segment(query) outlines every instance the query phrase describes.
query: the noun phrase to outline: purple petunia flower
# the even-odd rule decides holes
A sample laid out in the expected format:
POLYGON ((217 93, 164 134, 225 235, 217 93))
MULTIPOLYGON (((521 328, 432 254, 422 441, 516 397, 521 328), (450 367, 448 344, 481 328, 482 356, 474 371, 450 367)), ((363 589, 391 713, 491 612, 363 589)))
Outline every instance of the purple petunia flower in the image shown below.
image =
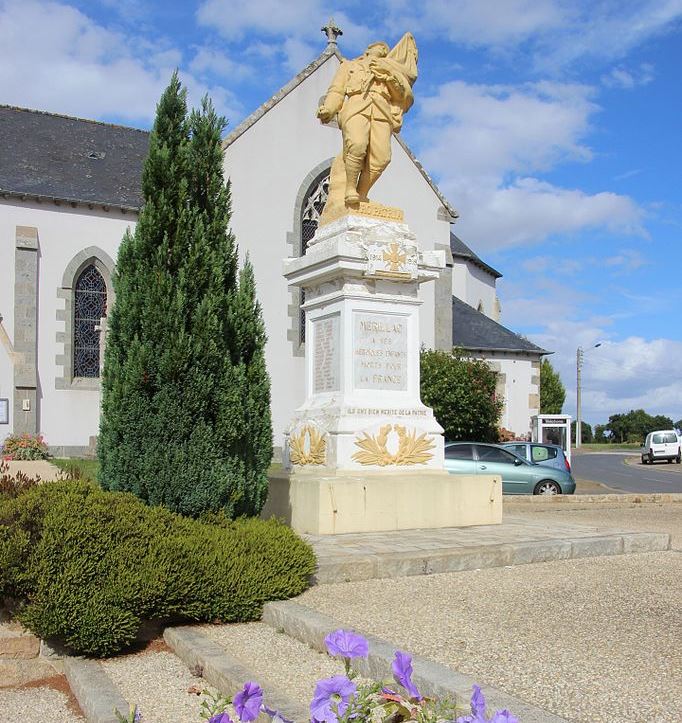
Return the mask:
POLYGON ((485 719, 486 705, 485 698, 481 689, 477 684, 474 684, 472 688, 472 694, 470 703, 471 707, 472 715, 485 719))
POLYGON ((240 721, 252 721, 258 718, 263 700, 263 691, 257 683, 250 681, 245 684, 243 690, 236 694, 233 699, 233 704, 240 721))
POLYGON ((505 709, 500 711, 497 711, 489 723, 519 723, 519 719, 509 712, 509 711, 505 709))
POLYGON ((472 690, 472 694, 470 703, 472 715, 457 718, 456 723, 519 723, 519 720, 507 710, 496 711, 495 715, 489 721, 486 717, 486 707, 485 698, 480 687, 474 683, 472 690))
POLYGON ((227 712, 223 712, 214 715, 209 719, 208 723, 234 723, 230 717, 227 712))
POLYGON ((356 685, 345 676, 335 676, 318 681, 310 708, 312 719, 318 723, 337 723, 339 715, 343 716, 348 707, 351 699, 355 697, 357 690, 356 685))
POLYGON ((325 643, 330 656, 338 656, 350 659, 367 656, 369 647, 368 642, 364 637, 351 631, 340 629, 328 634, 325 638, 325 643))
POLYGON ((270 708, 264 704, 261 705, 261 710, 269 716, 274 723, 293 723, 295 722, 286 718, 278 711, 274 709, 270 708))
POLYGON ((417 688, 412 681, 412 659, 410 655, 401 651, 396 651, 394 660, 392 664, 392 669, 394 678, 407 692, 410 698, 414 698, 421 700, 422 696, 417 688))

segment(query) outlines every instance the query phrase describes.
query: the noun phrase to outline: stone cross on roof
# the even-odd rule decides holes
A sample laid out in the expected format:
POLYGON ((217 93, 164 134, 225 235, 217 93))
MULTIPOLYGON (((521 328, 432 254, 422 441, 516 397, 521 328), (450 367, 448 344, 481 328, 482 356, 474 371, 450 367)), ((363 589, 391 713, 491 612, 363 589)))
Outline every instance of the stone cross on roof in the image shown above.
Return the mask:
POLYGON ((337 38, 343 34, 342 30, 335 24, 333 17, 331 17, 326 25, 321 28, 321 31, 326 34, 328 43, 328 45, 337 44, 337 38))

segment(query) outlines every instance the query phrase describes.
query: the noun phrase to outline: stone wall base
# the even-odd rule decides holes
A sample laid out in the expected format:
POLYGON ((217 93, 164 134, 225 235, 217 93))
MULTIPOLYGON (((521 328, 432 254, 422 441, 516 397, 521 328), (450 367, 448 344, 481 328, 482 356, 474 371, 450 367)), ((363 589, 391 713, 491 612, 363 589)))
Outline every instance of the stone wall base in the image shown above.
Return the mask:
POLYGON ((500 477, 492 475, 453 475, 439 471, 420 470, 407 472, 340 473, 332 475, 310 471, 290 475, 284 472, 271 475, 269 481, 269 496, 262 514, 264 518, 275 516, 282 519, 299 533, 317 535, 423 529, 498 524, 502 522, 502 490, 500 477))

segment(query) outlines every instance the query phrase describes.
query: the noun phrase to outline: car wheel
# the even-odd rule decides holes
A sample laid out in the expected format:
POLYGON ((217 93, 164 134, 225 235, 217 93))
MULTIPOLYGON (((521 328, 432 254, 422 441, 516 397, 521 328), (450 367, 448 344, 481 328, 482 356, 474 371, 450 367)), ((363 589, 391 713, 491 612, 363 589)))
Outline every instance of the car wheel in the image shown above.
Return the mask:
POLYGON ((668 463, 672 463, 673 461, 672 457, 671 459, 670 457, 667 461, 668 463))
POLYGON ((682 461, 682 455, 679 455, 679 453, 675 460, 677 464, 680 464, 682 461))
POLYGON ((654 458, 653 453, 650 452, 648 455, 649 463, 652 464, 654 463, 654 458))
POLYGON ((648 462, 647 458, 643 456, 641 458, 641 464, 646 465, 648 462))
POLYGON ((543 480, 537 484, 534 490, 534 495, 557 495, 561 493, 559 485, 555 482, 551 480, 543 480))

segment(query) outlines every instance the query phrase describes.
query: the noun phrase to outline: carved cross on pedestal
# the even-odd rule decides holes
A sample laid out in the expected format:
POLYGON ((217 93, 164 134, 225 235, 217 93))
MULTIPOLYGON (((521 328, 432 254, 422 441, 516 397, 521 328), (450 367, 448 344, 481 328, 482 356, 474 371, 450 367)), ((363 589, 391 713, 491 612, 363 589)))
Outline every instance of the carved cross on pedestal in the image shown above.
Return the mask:
POLYGON ((321 31, 326 34, 328 43, 328 45, 335 44, 337 43, 337 38, 343 34, 342 30, 335 24, 333 17, 331 17, 326 25, 321 28, 321 31))

